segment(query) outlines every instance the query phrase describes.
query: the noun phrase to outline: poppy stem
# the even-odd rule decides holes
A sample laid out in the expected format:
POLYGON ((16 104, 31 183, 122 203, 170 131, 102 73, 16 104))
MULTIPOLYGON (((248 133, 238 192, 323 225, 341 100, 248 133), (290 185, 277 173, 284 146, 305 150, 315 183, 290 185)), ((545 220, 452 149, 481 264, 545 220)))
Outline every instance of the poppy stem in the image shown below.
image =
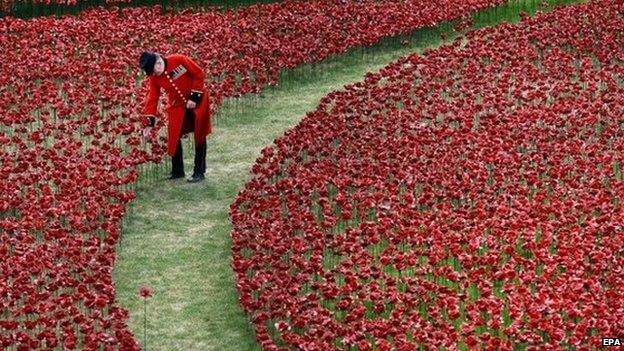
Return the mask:
POLYGON ((146 311, 147 300, 146 298, 142 299, 144 300, 144 350, 147 350, 147 335, 146 337, 147 321, 146 311))

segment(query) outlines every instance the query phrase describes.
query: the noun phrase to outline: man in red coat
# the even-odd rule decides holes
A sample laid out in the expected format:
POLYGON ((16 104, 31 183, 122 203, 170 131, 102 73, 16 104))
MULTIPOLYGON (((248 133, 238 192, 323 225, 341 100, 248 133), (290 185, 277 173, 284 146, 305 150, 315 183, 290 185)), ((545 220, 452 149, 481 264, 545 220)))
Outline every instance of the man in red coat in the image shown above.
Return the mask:
POLYGON ((172 158, 172 171, 169 179, 185 177, 183 162, 181 136, 194 132, 195 155, 193 176, 187 180, 192 183, 204 180, 206 149, 206 136, 212 132, 208 96, 204 87, 205 74, 197 64, 187 56, 176 54, 165 57, 157 53, 149 52, 142 52, 138 63, 148 76, 149 84, 149 90, 142 113, 145 117, 145 128, 143 132, 146 137, 150 135, 151 127, 155 126, 160 90, 164 89, 168 95, 168 105, 165 110, 168 120, 168 153, 172 158))

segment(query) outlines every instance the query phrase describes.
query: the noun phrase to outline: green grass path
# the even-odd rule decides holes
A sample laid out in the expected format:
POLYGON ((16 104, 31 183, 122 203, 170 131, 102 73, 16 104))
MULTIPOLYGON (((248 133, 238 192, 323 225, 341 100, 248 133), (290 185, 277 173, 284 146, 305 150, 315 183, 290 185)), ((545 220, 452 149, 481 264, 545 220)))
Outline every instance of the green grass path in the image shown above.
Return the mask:
MULTIPOLYGON (((251 326, 246 316, 238 305, 234 277, 230 267, 230 225, 228 215, 229 206, 239 190, 249 178, 251 165, 259 155, 260 150, 297 123, 306 112, 314 109, 322 97, 348 83, 361 80, 366 72, 377 70, 400 55, 413 51, 413 47, 379 52, 358 63, 351 59, 331 61, 300 69, 288 76, 302 75, 302 80, 272 89, 259 96, 244 97, 236 104, 226 104, 217 118, 213 134, 208 138, 206 180, 199 184, 188 184, 183 180, 157 182, 149 188, 139 188, 124 228, 114 275, 119 303, 131 311, 130 325, 139 341, 143 344, 143 306, 136 293, 140 286, 152 287, 154 295, 148 302, 147 350, 257 350, 251 326)), ((188 140, 184 143, 186 173, 192 172, 192 151, 188 140)), ((162 178, 168 170, 167 164, 162 171, 162 178)))
MULTIPOLYGON (((439 34, 444 33, 452 37, 450 24, 434 29, 420 30, 409 37, 410 44, 404 47, 398 43, 404 38, 386 40, 372 48, 356 49, 314 65, 307 65, 285 74, 279 87, 269 88, 262 94, 227 101, 216 118, 213 135, 208 138, 206 181, 198 184, 187 184, 184 180, 168 181, 163 179, 169 170, 169 159, 161 169, 161 179, 150 186, 140 186, 125 220, 122 239, 117 249, 118 258, 115 267, 114 276, 119 304, 130 311, 129 325, 146 350, 202 350, 237 351, 258 350, 250 322, 238 304, 234 277, 230 267, 230 245, 228 209, 238 191, 250 177, 250 169, 261 149, 287 130, 295 126, 306 112, 314 109, 323 96, 350 83, 362 80, 365 73, 378 70, 402 55, 440 45, 439 34), (144 344, 143 303, 136 294, 140 286, 152 288, 153 296, 147 302, 147 345, 144 344)), ((496 10, 498 20, 516 20, 518 10, 528 10, 516 5, 506 11, 496 10)), ((192 170, 192 151, 187 138, 184 144, 186 170, 189 175, 192 170)), ((474 24, 494 22, 490 16, 480 15, 474 24)), ((538 1, 526 1, 527 6, 538 1)))

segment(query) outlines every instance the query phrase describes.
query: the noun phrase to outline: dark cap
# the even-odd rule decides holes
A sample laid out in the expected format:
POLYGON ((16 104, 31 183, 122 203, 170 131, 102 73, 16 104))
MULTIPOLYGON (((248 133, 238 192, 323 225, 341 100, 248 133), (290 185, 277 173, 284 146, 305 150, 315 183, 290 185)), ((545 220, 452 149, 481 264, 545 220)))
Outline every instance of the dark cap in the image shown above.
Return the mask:
POLYGON ((145 71, 147 75, 151 75, 153 72, 157 57, 157 54, 151 52, 146 51, 141 54, 139 61, 139 67, 145 71))

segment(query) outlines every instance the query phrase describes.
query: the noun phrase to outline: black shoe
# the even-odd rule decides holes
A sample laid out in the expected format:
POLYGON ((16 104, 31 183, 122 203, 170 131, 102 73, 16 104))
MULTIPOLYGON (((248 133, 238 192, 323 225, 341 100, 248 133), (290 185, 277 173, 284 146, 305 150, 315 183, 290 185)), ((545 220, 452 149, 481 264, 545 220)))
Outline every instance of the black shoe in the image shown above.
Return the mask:
POLYGON ((206 178, 205 177, 203 174, 197 175, 194 174, 193 176, 187 179, 187 182, 192 183, 194 183, 202 181, 206 178))
POLYGON ((172 180, 182 178, 186 177, 184 173, 179 174, 175 173, 171 173, 169 177, 168 176, 167 180, 172 180))

